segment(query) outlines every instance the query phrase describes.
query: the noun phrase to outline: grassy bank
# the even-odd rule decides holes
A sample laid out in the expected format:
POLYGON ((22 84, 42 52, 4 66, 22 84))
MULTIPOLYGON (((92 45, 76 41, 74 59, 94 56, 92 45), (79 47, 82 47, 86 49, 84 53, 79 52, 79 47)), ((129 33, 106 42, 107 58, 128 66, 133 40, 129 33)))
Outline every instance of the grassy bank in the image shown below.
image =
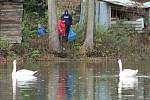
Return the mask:
MULTIPOLYGON (((79 50, 82 45, 84 41, 84 32, 80 32, 77 25, 75 26, 74 26, 76 34, 77 34, 76 41, 75 41, 73 49, 66 48, 66 50, 62 52, 55 53, 49 50, 48 42, 48 38, 47 36, 40 38, 36 37, 35 32, 32 32, 34 33, 28 35, 25 30, 23 33, 27 35, 23 35, 23 40, 21 44, 10 44, 6 41, 0 40, 0 48, 1 58, 13 59, 30 60, 62 60, 62 59, 66 60, 72 58, 70 59, 75 59, 91 57, 91 58, 104 57, 118 57, 137 56, 142 57, 146 56, 150 56, 150 36, 147 34, 134 32, 134 31, 129 29, 129 26, 125 26, 119 29, 112 28, 107 30, 105 30, 102 28, 98 30, 95 32, 94 37, 94 42, 95 44, 94 49, 92 52, 88 52, 85 57, 85 55, 80 54, 79 50)), ((28 31, 33 31, 34 29, 35 28, 28 29, 26 25, 27 32, 28 31)))
POLYGON ((47 1, 45 0, 35 0, 29 1, 31 0, 25 0, 24 7, 23 21, 22 25, 23 33, 23 39, 21 44, 10 44, 6 41, 0 40, 0 57, 1 59, 5 58, 10 59, 16 59, 14 58, 25 60, 49 60, 57 58, 64 59, 76 59, 89 57, 93 58, 94 57, 116 57, 137 56, 150 56, 150 36, 149 34, 139 33, 135 32, 131 27, 131 26, 124 25, 121 23, 119 21, 117 25, 116 23, 116 27, 122 27, 120 28, 115 28, 115 26, 107 30, 103 27, 102 26, 98 26, 97 30, 95 30, 94 39, 94 47, 93 51, 89 52, 85 55, 80 54, 80 48, 83 44, 85 39, 86 30, 86 26, 84 26, 84 29, 80 29, 80 25, 79 27, 78 24, 73 25, 74 28, 76 33, 76 38, 73 49, 69 50, 68 46, 65 51, 61 52, 53 53, 55 52, 50 51, 48 43, 49 39, 48 36, 43 37, 39 39, 36 35, 37 27, 38 23, 41 23, 46 28, 48 33, 48 27, 47 6, 47 1))

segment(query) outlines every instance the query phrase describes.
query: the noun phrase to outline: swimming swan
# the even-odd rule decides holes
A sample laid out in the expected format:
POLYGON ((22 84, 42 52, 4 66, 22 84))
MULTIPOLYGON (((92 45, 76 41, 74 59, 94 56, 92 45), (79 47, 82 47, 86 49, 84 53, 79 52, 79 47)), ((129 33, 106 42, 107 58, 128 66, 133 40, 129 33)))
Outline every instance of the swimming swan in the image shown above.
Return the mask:
POLYGON ((120 71, 119 76, 122 77, 131 77, 136 76, 136 75, 138 72, 138 70, 126 69, 122 70, 122 63, 121 59, 118 59, 118 62, 120 71))
POLYGON ((13 66, 12 77, 16 77, 14 78, 18 79, 22 77, 25 77, 31 79, 29 78, 35 77, 34 74, 38 72, 37 71, 33 71, 25 69, 23 69, 16 71, 16 60, 13 61, 13 66))

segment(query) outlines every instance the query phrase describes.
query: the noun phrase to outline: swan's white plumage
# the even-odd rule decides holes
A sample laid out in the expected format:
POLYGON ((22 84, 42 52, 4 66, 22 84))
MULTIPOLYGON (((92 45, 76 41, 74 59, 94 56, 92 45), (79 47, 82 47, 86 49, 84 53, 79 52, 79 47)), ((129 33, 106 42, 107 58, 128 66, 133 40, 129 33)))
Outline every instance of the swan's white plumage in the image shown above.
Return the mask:
POLYGON ((124 71, 123 69, 121 73, 119 73, 119 76, 126 76, 127 77, 132 76, 136 76, 136 75, 138 71, 139 70, 126 69, 124 69, 124 71))
POLYGON ((20 69, 22 70, 18 70, 15 74, 18 76, 31 76, 35 74, 36 72, 37 71, 32 71, 24 69, 20 69))
POLYGON ((25 69, 23 69, 16 71, 16 60, 13 61, 13 67, 12 76, 13 80, 14 78, 18 80, 23 80, 21 81, 26 80, 30 80, 36 78, 34 75, 37 71, 33 71, 25 69))
POLYGON ((122 64, 121 59, 118 59, 118 62, 120 71, 119 76, 122 77, 131 77, 136 76, 136 75, 138 72, 138 70, 127 69, 123 69, 122 71, 122 64))

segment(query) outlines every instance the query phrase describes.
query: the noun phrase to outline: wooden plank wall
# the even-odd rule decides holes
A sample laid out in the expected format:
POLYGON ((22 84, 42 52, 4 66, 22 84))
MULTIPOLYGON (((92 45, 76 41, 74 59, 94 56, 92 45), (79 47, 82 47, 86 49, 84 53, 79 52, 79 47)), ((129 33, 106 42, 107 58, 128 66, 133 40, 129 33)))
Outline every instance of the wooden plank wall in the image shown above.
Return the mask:
POLYGON ((3 39, 7 39, 9 42, 14 43, 20 43, 22 38, 21 35, 22 37, 22 32, 21 25, 22 21, 23 9, 23 4, 21 3, 4 2, 1 2, 0 5, 0 37, 3 39))
MULTIPOLYGON (((142 21, 124 21, 123 24, 128 25, 130 25, 133 29, 134 27, 134 30, 140 33, 141 33, 145 30, 143 30, 143 26, 142 23, 143 25, 142 21)), ((112 26, 118 22, 115 21, 111 21, 111 26, 114 27, 112 26)), ((120 27, 121 27, 121 26, 120 25, 120 27)), ((119 28, 119 27, 118 26, 118 28, 119 28)))

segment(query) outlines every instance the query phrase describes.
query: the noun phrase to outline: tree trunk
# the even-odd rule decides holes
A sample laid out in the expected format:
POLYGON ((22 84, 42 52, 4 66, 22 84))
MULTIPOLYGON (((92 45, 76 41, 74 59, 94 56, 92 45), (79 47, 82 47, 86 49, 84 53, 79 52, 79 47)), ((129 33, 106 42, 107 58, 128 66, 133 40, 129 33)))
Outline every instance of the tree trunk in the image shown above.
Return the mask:
POLYGON ((80 0, 81 2, 80 1, 81 6, 80 17, 79 26, 81 27, 79 27, 81 31, 85 29, 83 28, 86 28, 86 24, 87 16, 87 0, 80 0))
POLYGON ((93 37, 94 25, 94 19, 95 13, 94 15, 95 7, 95 0, 89 0, 88 3, 88 18, 87 27, 86 38, 82 48, 82 52, 85 53, 86 53, 93 50, 94 45, 93 41, 93 37))
POLYGON ((56 12, 57 11, 56 8, 56 0, 48 0, 48 15, 49 29, 49 33, 50 31, 49 36, 49 48, 55 52, 59 52, 60 48, 59 43, 59 39, 58 35, 57 31, 58 33, 57 29, 57 25, 56 12))

